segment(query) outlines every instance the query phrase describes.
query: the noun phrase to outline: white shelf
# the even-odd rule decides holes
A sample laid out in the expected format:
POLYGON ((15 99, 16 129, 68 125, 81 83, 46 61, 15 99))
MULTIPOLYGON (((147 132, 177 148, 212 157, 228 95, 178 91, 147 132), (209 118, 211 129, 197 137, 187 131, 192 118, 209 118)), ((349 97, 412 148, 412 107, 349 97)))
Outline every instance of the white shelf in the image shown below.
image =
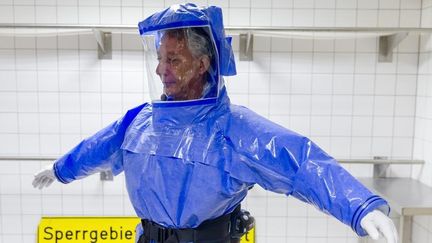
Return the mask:
MULTIPOLYGON (((338 162, 348 164, 425 164, 424 160, 407 160, 387 159, 336 159, 338 162)), ((0 156, 0 161, 53 161, 59 158, 55 156, 40 156, 34 155, 36 156, 0 156)))
MULTIPOLYGON (((240 36, 239 48, 241 61, 249 61, 253 60, 253 36, 260 36, 282 38, 309 39, 347 39, 370 38, 379 38, 379 56, 378 60, 381 62, 391 62, 393 49, 410 33, 421 34, 432 34, 432 28, 392 28, 370 27, 288 27, 244 26, 226 26, 225 29, 228 35, 240 36)), ((98 44, 98 55, 100 59, 111 59, 111 33, 133 34, 138 35, 138 25, 94 25, 72 24, 31 24, 21 23, 19 24, 0 24, 0 36, 19 36, 23 37, 44 36, 84 34, 82 33, 94 34, 98 44)))

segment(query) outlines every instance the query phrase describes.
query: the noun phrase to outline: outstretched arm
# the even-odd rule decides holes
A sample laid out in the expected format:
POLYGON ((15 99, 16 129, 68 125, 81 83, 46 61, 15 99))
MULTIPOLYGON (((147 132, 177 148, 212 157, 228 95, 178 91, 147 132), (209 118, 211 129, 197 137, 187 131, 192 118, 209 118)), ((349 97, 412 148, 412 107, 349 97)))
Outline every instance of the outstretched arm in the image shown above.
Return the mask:
POLYGON ((373 228, 385 234, 387 239, 392 243, 394 226, 390 220, 380 220, 384 214, 377 214, 375 210, 381 210, 387 214, 390 210, 387 202, 379 196, 374 194, 364 186, 343 168, 331 157, 309 139, 294 132, 288 130, 266 119, 261 117, 245 108, 234 107, 233 116, 227 128, 226 136, 229 143, 235 152, 232 153, 232 163, 230 173, 236 178, 249 183, 256 183, 268 190, 293 196, 316 207, 322 211, 335 217, 352 228, 360 237, 369 234, 374 235, 373 228), (362 223, 369 227, 365 228, 362 223))
POLYGON ((124 139, 126 130, 130 124, 141 110, 147 104, 143 104, 127 112, 122 118, 106 127, 92 136, 82 141, 75 147, 52 164, 43 169, 36 174, 32 185, 41 189, 50 185, 55 179, 63 183, 68 183, 74 180, 79 179, 99 171, 111 169, 115 175, 123 171, 122 156, 122 152, 120 148, 124 139))

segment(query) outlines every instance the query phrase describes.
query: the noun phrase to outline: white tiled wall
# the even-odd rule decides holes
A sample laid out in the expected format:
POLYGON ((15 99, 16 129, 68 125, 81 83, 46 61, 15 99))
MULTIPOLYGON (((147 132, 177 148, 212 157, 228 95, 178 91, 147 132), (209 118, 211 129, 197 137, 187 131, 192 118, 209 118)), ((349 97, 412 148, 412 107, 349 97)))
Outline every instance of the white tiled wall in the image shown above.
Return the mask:
MULTIPOLYGON (((419 56, 419 36, 411 35, 396 48, 392 63, 377 63, 377 42, 375 38, 313 40, 309 39, 254 37, 254 60, 250 62, 237 62, 238 76, 227 78, 228 90, 233 103, 245 105, 276 122, 310 137, 336 158, 370 158, 374 156, 387 156, 395 158, 411 158, 415 144, 415 155, 428 161, 425 168, 412 168, 408 166, 392 167, 389 175, 419 177, 431 185, 430 154, 427 148, 431 141, 429 125, 431 120, 429 99, 432 95, 430 50, 423 49, 419 56)), ((149 100, 145 81, 142 50, 138 35, 113 34, 113 60, 98 60, 95 39, 89 34, 28 37, 0 35, 0 155, 36 155, 57 156, 67 151, 82 139, 119 117, 125 110, 149 100)), ((40 215, 134 215, 127 197, 122 174, 112 182, 101 182, 97 175, 66 185, 55 184, 42 192, 31 187, 32 174, 47 163, 37 161, 0 161, 0 242, 35 242, 35 231, 40 215)), ((348 26, 411 27, 428 26, 432 17, 432 5, 430 0, 289 0, 262 1, 258 0, 195 1, 199 4, 214 4, 223 7, 225 26, 348 26)), ((145 16, 178 1, 97 0, 5 0, 0 2, 0 23, 99 24, 135 24, 145 16)), ((258 219, 257 242, 359 242, 351 230, 313 208, 290 198, 266 192, 256 186, 244 204, 258 219)), ((431 218, 416 218, 414 230, 415 242, 431 243, 431 218)), ((355 176, 370 176, 372 167, 364 165, 345 165, 355 176)), ((237 54, 237 37, 233 44, 237 54)), ((421 47, 425 46, 426 38, 422 38, 421 47)))
MULTIPOLYGON (((420 41, 419 66, 418 69, 418 83, 416 103, 415 129, 414 140, 414 147, 413 156, 416 158, 424 159, 426 163, 422 166, 416 166, 413 168, 412 177, 418 179, 427 185, 432 186, 432 155, 431 151, 432 139, 432 102, 432 39, 430 34, 421 36, 420 41)), ((413 232, 413 241, 417 242, 426 243, 432 242, 432 217, 424 216, 420 217, 414 217, 413 232)), ((428 0, 423 1, 422 10, 422 27, 432 27, 432 1, 428 0)))

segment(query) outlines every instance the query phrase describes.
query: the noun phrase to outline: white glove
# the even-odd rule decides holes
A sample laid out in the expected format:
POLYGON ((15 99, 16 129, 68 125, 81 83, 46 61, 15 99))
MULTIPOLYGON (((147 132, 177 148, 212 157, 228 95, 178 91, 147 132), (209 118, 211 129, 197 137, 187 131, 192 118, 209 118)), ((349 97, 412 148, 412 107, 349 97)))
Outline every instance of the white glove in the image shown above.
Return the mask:
POLYGON ((385 238, 388 243, 397 243, 398 239, 398 236, 396 228, 392 220, 380 211, 378 210, 374 210, 369 213, 361 220, 360 224, 362 227, 369 235, 373 240, 378 240, 380 237, 380 232, 385 238))
POLYGON ((36 188, 42 189, 43 187, 47 187, 51 185, 54 180, 58 180, 57 179, 54 173, 53 166, 52 164, 45 167, 45 168, 34 174, 34 179, 32 183, 33 187, 36 188))

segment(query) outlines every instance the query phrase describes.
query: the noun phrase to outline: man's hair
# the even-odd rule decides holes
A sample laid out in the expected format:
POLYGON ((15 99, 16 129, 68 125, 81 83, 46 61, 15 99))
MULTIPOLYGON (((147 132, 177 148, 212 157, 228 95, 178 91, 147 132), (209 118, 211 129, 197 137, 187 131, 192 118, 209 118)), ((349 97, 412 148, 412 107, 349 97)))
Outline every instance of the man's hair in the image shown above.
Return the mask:
POLYGON ((205 27, 190 27, 186 28, 169 29, 164 31, 163 36, 168 36, 172 38, 176 38, 178 40, 186 40, 189 49, 194 57, 200 57, 204 55, 208 56, 210 60, 213 60, 215 53, 215 49, 213 43, 209 34, 205 27))

